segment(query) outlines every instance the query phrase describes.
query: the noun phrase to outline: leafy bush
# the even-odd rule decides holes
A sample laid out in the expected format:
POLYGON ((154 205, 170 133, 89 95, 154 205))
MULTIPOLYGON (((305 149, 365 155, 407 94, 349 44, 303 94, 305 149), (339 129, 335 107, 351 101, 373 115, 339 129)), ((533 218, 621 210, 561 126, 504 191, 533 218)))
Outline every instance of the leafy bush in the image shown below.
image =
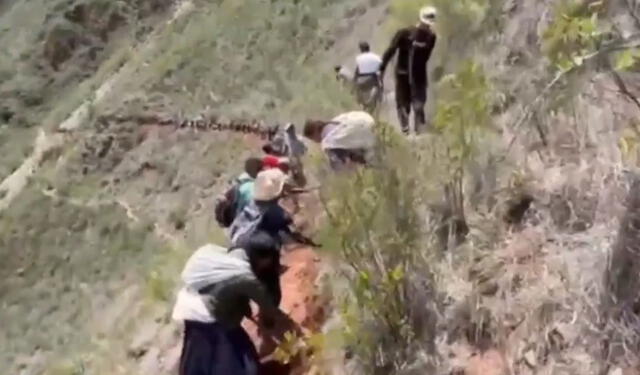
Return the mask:
POLYGON ((341 308, 347 345, 362 365, 364 373, 373 373, 382 369, 391 371, 401 368, 415 359, 415 354, 433 341, 430 330, 415 322, 430 316, 427 299, 434 303, 433 298, 422 298, 425 294, 433 297, 434 285, 430 265, 437 254, 428 234, 422 232, 423 219, 419 213, 423 203, 423 185, 420 174, 406 168, 397 168, 398 165, 418 165, 418 161, 404 146, 405 141, 390 129, 389 125, 382 124, 379 129, 382 146, 381 165, 374 169, 361 169, 351 176, 337 176, 332 179, 323 194, 331 236, 338 244, 340 259, 349 266, 344 273, 349 286, 341 308))
POLYGON ((562 70, 569 70, 574 67, 582 64, 584 57, 596 50, 603 34, 600 29, 599 18, 600 12, 603 11, 602 2, 590 2, 582 0, 563 0, 555 6, 553 18, 543 34, 543 43, 542 50, 554 66, 562 70))
POLYGON ((637 72, 640 68, 640 50, 636 49, 628 49, 617 53, 614 57, 614 68, 619 71, 633 71, 637 72))
POLYGON ((452 213, 457 219, 465 221, 464 208, 464 189, 465 171, 470 167, 470 163, 478 157, 480 150, 479 145, 484 144, 490 132, 491 125, 489 103, 490 86, 484 73, 480 66, 471 61, 465 61, 455 74, 451 74, 444 77, 439 84, 438 89, 439 94, 434 122, 434 127, 441 132, 441 141, 434 145, 440 154, 440 162, 436 164, 442 167, 440 175, 444 176, 446 197, 452 213))

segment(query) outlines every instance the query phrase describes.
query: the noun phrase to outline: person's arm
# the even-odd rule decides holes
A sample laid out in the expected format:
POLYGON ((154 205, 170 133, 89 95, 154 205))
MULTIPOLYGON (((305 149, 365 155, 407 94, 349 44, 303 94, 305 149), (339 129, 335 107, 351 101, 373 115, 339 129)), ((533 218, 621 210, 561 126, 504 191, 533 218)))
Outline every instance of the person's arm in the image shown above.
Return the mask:
POLYGON ((431 45, 429 47, 428 52, 427 50, 426 61, 428 62, 430 58, 436 43, 437 37, 435 33, 433 33, 433 37, 431 45))
POLYGON ((262 282, 256 278, 252 277, 246 277, 237 281, 235 286, 236 291, 245 295, 257 304, 260 310, 260 315, 265 317, 268 320, 272 320, 276 318, 282 313, 279 309, 276 303, 276 296, 272 296, 267 286, 262 282))
POLYGON ((394 56, 400 44, 400 40, 402 39, 404 33, 404 29, 401 29, 395 34, 389 46, 384 53, 382 57, 382 63, 380 69, 380 74, 382 78, 387 66, 390 61, 394 56))
POLYGON ((316 247, 321 247, 321 244, 314 242, 311 238, 307 237, 299 232, 289 229, 288 230, 287 234, 295 241, 299 243, 307 246, 316 247))
POLYGON ((357 79, 360 74, 359 68, 357 60, 356 61, 356 66, 354 74, 352 78, 352 81, 355 83, 357 79))

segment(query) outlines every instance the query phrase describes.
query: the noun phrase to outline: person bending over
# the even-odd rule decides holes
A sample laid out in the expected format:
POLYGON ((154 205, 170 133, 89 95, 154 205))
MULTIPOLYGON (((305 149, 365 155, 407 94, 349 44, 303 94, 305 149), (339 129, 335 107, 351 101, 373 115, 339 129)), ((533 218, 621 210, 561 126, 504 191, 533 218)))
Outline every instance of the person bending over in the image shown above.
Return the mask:
POLYGON ((183 287, 179 292, 172 316, 174 320, 184 322, 184 336, 179 371, 179 375, 258 375, 259 360, 256 348, 240 324, 245 317, 253 320, 250 304, 251 300, 259 306, 259 324, 274 328, 274 324, 283 325, 293 325, 291 321, 278 307, 279 300, 269 292, 264 280, 271 280, 278 253, 278 244, 266 233, 258 232, 247 240, 242 248, 226 249, 211 245, 200 248, 188 260, 182 273, 183 287))
POLYGON ((319 120, 308 120, 305 125, 304 132, 304 136, 320 144, 322 149, 328 157, 330 165, 333 170, 341 170, 353 163, 363 165, 370 165, 376 141, 374 130, 375 121, 372 116, 365 112, 361 111, 354 111, 341 114, 329 121, 319 120))

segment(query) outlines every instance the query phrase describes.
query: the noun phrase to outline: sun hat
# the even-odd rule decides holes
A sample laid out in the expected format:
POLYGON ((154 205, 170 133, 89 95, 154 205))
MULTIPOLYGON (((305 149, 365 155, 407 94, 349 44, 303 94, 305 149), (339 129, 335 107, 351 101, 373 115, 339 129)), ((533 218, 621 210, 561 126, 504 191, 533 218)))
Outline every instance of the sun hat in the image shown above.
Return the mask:
POLYGON ((285 173, 279 169, 274 168, 261 171, 257 176, 254 185, 254 200, 259 201, 270 201, 279 197, 282 192, 287 177, 285 173))
POLYGON ((425 6, 420 9, 419 15, 419 19, 421 23, 428 25, 434 25, 437 14, 437 9, 431 6, 425 6))

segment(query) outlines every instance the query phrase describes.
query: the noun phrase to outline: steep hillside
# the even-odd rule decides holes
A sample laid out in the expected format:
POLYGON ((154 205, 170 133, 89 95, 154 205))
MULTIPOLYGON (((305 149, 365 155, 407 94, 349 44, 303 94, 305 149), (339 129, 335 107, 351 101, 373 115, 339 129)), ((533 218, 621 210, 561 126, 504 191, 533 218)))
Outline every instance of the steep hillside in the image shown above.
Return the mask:
MULTIPOLYGON (((319 283, 333 310, 322 333, 283 345, 285 351, 300 345, 314 348, 313 356, 303 358, 318 374, 618 374, 638 368, 637 296, 620 285, 639 285, 632 251, 634 215, 628 213, 618 237, 618 228, 638 159, 640 9, 636 0, 594 1, 431 0, 181 1, 146 0, 135 2, 88 0, 0 0, 0 45, 0 88, 0 257, 0 320, 10 323, 0 333, 0 367, 12 374, 126 374, 175 372, 181 329, 168 318, 181 265, 194 248, 208 242, 227 242, 211 217, 214 199, 260 141, 234 133, 181 129, 165 124, 201 116, 277 123, 327 117, 356 107, 352 97, 333 78, 334 64, 351 64, 359 39, 371 40, 374 50, 382 53, 396 28, 414 23, 418 8, 428 2, 439 8, 438 45, 431 62, 430 133, 408 141, 396 134, 392 77, 387 76, 380 134, 383 160, 379 168, 339 177, 328 174, 314 149, 307 163, 313 181, 323 184, 319 195, 308 197, 301 218, 322 243, 326 277, 319 283), (470 229, 465 241, 455 241, 462 224, 470 229)), ((636 201, 628 199, 631 213, 636 201)))

